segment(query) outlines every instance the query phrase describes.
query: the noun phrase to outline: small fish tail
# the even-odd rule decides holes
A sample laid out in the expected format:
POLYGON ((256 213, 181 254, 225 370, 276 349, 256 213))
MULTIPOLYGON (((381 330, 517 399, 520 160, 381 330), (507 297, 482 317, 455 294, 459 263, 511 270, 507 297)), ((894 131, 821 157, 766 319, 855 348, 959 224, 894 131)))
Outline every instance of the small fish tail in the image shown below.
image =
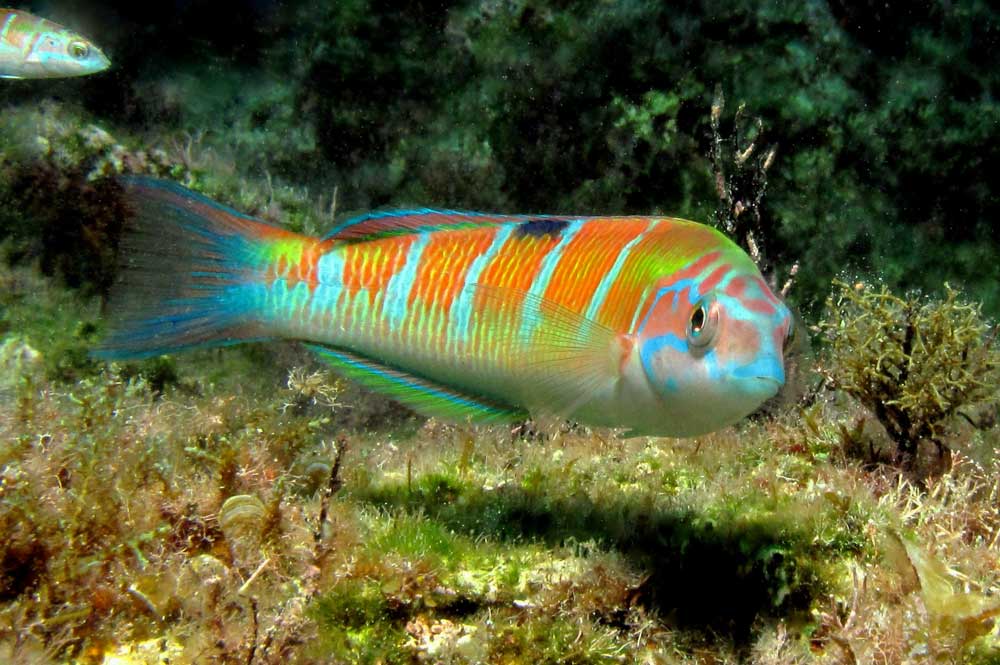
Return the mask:
POLYGON ((194 348, 220 346, 268 338, 268 331, 259 314, 262 267, 273 236, 295 235, 241 214, 171 182, 139 177, 121 178, 126 204, 132 214, 126 223, 119 249, 120 263, 118 279, 110 294, 111 330, 93 355, 105 359, 137 359, 194 348))

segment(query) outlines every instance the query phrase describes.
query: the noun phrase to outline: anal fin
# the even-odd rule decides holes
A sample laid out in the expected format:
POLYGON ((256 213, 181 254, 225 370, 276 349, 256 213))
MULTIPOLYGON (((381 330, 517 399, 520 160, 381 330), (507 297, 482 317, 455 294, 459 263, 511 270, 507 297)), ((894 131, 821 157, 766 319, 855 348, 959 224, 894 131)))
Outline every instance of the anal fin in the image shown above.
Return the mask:
POLYGON ((340 374, 374 391, 385 395, 426 416, 451 421, 462 421, 481 424, 510 422, 526 419, 529 415, 524 409, 464 393, 421 377, 390 367, 368 358, 348 352, 314 344, 306 344, 308 348, 316 353, 340 374))

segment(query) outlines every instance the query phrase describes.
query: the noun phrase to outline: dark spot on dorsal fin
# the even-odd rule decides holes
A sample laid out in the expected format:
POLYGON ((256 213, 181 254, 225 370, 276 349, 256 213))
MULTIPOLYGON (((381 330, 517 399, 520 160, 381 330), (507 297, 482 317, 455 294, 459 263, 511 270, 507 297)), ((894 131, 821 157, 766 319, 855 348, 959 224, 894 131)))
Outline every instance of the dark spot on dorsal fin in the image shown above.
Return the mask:
POLYGON ((517 235, 524 236, 540 237, 545 236, 558 236, 569 224, 567 220, 551 219, 546 219, 531 219, 521 223, 516 231, 517 235))

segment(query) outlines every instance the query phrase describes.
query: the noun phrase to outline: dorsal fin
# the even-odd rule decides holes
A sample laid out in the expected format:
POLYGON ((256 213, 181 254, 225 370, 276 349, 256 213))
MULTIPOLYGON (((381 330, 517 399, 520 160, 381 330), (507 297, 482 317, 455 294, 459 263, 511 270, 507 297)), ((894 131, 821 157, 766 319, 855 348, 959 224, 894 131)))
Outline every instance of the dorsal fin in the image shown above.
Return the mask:
POLYGON ((340 224, 323 236, 324 240, 336 240, 348 242, 357 242, 392 236, 449 228, 455 229, 541 221, 558 222, 579 219, 573 216, 531 215, 516 215, 422 208, 420 209, 392 210, 372 212, 348 219, 340 224))

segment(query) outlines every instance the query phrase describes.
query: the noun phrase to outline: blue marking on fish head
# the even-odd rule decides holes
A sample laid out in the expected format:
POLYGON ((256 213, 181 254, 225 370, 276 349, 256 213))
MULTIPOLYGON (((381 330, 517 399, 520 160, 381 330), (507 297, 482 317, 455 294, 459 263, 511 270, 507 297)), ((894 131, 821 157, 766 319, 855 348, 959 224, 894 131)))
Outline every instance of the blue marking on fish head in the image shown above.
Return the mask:
POLYGON ((652 391, 661 400, 663 434, 685 436, 707 432, 735 422, 755 410, 765 401, 775 395, 784 383, 783 345, 791 324, 789 309, 776 298, 755 270, 732 268, 724 274, 717 270, 707 290, 701 281, 720 266, 712 263, 699 277, 663 284, 653 292, 635 330, 641 366, 652 391))
POLYGON ((82 76, 102 71, 110 66, 110 61, 99 48, 82 36, 67 29, 43 32, 38 38, 31 51, 24 60, 30 78, 49 78, 82 76))

